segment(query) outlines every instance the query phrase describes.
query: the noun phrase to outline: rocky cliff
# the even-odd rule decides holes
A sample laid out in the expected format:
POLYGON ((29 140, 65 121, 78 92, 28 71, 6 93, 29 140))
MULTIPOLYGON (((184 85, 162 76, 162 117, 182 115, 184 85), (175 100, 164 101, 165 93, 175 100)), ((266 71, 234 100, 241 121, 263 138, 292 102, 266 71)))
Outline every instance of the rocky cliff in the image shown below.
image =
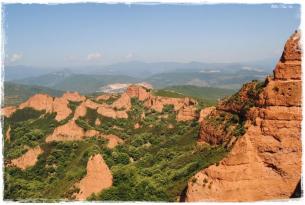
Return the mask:
POLYGON ((301 62, 300 33, 296 32, 287 41, 281 58, 274 71, 274 77, 268 77, 264 83, 251 82, 247 84, 236 94, 219 104, 216 109, 211 109, 201 121, 200 141, 213 145, 222 144, 233 147, 230 152, 220 163, 201 170, 188 184, 186 195, 186 201, 192 202, 197 201, 247 201, 284 199, 292 196, 301 178, 301 157, 302 153, 301 138, 301 62))
POLYGON ((76 185, 79 189, 79 193, 75 194, 75 198, 78 200, 84 200, 90 196, 91 194, 100 192, 101 191, 112 186, 112 178, 113 178, 110 170, 106 164, 101 154, 96 154, 98 155, 91 156, 87 164, 87 173, 85 177, 78 183, 76 185))

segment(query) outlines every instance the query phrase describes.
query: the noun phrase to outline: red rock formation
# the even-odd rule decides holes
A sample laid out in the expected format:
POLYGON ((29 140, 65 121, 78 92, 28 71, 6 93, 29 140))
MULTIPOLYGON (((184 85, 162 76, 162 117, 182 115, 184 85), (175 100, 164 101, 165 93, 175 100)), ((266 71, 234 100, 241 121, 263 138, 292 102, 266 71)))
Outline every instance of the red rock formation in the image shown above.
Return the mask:
MULTIPOLYGON (((127 88, 126 94, 131 97, 135 97, 144 102, 144 106, 147 108, 152 109, 158 112, 162 112, 163 109, 165 105, 172 105, 174 106, 174 110, 178 112, 178 115, 177 120, 180 121, 185 121, 192 120, 196 118, 197 118, 196 111, 195 107, 193 106, 197 104, 198 103, 194 100, 189 98, 175 98, 156 96, 152 95, 149 90, 141 86, 137 85, 132 85, 127 88)), ((145 113, 144 116, 140 116, 143 118, 145 117, 145 113)))
POLYGON ((64 93, 62 97, 70 101, 76 102, 80 102, 85 100, 86 99, 83 95, 82 97, 78 92, 67 92, 65 93, 64 93))
POLYGON ((79 118, 80 117, 84 117, 86 115, 87 111, 86 103, 84 102, 82 102, 75 110, 73 119, 75 120, 79 118))
POLYGON ((197 114, 196 110, 197 110, 195 106, 185 106, 183 107, 179 110, 177 115, 176 118, 177 121, 188 121, 193 120, 197 118, 197 114))
POLYGON ((55 129, 53 133, 47 136, 46 141, 46 142, 57 141, 65 141, 82 140, 85 135, 85 133, 83 129, 76 124, 74 120, 70 120, 69 122, 56 128, 55 129))
POLYGON ((84 200, 94 193, 97 193, 102 191, 103 190, 112 186, 112 175, 110 170, 100 154, 96 154, 98 155, 91 156, 87 164, 87 173, 85 177, 77 184, 75 185, 81 190, 74 197, 78 200, 84 200))
MULTIPOLYGON (((63 94, 63 96, 58 98, 54 98, 45 94, 37 94, 31 97, 26 101, 20 104, 17 109, 32 108, 36 110, 43 111, 43 110, 49 113, 55 112, 57 114, 55 118, 58 121, 60 121, 67 118, 72 112, 72 110, 68 107, 69 101, 76 101, 76 102, 85 100, 85 96, 81 96, 76 92, 68 92, 63 94)), ((8 107, 3 109, 4 114, 6 117, 10 117, 12 113, 16 111, 16 107, 8 107)))
POLYGON ((100 119, 96 119, 95 122, 96 127, 97 126, 101 125, 101 123, 100 119))
POLYGON ((208 107, 201 110, 199 116, 199 120, 197 121, 202 122, 205 118, 206 117, 210 114, 212 114, 210 113, 216 109, 216 107, 212 106, 213 107, 208 107))
POLYGON ((122 139, 115 135, 109 134, 111 135, 101 136, 107 139, 108 141, 107 147, 111 149, 115 147, 119 144, 123 143, 124 141, 122 139))
POLYGON ((5 137, 6 141, 8 141, 9 143, 10 139, 10 134, 11 128, 10 125, 6 132, 5 137))
POLYGON ((96 100, 107 100, 113 95, 111 94, 107 94, 109 93, 101 95, 97 97, 96 96, 96 100))
POLYGON ((85 106, 88 108, 93 109, 97 109, 100 105, 101 107, 101 104, 91 101, 93 100, 87 99, 85 102, 85 106))
POLYGON ((144 106, 151 109, 155 110, 158 112, 162 112, 164 106, 167 105, 172 105, 174 106, 174 110, 177 111, 183 108, 183 107, 186 108, 186 107, 196 105, 197 103, 196 101, 189 98, 174 98, 166 97, 154 96, 149 97, 144 103, 144 106))
POLYGON ((77 125, 74 119, 72 119, 67 123, 56 128, 55 129, 53 133, 47 136, 46 141, 46 142, 57 141, 72 141, 81 140, 85 138, 85 137, 89 137, 100 136, 100 132, 99 132, 95 130, 88 130, 86 131, 82 128, 77 125))
POLYGON ((136 85, 132 85, 128 87, 126 91, 126 94, 131 97, 135 97, 139 99, 140 101, 144 101, 148 99, 151 95, 149 90, 146 88, 142 86, 136 85))
POLYGON ((134 125, 134 129, 137 129, 141 127, 139 123, 137 123, 134 125))
POLYGON ((113 102, 112 107, 116 109, 126 109, 124 110, 128 111, 130 110, 132 105, 131 106, 131 101, 130 97, 127 93, 123 93, 117 100, 113 102))
POLYGON ((287 42, 282 57, 275 70, 274 78, 268 78, 264 89, 260 94, 255 106, 250 109, 246 114, 246 121, 245 126, 247 130, 245 134, 238 138, 228 156, 220 162, 218 166, 213 165, 201 171, 195 175, 196 182, 189 182, 186 197, 186 201, 244 201, 269 200, 289 198, 294 191, 301 177, 301 157, 302 153, 301 140, 301 65, 301 54, 298 42, 300 37, 299 33, 295 33, 287 42))
POLYGON ((108 105, 104 104, 100 106, 99 106, 97 110, 97 113, 106 117, 117 119, 115 118, 123 118, 127 119, 128 117, 128 115, 126 111, 117 111, 113 109, 111 105, 108 105))
POLYGON ((59 121, 66 119, 72 112, 72 111, 68 106, 68 100, 62 97, 58 98, 55 98, 52 105, 52 112, 56 112, 57 113, 55 118, 58 122, 59 121))
POLYGON ((10 106, 8 107, 2 108, 1 111, 1 115, 7 117, 8 118, 16 111, 16 107, 14 106, 10 106))
POLYGON ((23 170, 25 170, 27 168, 35 165, 38 159, 38 157, 43 151, 38 145, 37 147, 30 149, 23 155, 16 159, 11 160, 10 166, 15 166, 23 170))
POLYGON ((43 111, 41 110, 45 110, 47 112, 52 112, 53 108, 53 98, 49 96, 46 94, 37 94, 31 97, 25 102, 20 104, 18 108, 19 109, 23 109, 27 107, 30 107, 36 110, 43 111))

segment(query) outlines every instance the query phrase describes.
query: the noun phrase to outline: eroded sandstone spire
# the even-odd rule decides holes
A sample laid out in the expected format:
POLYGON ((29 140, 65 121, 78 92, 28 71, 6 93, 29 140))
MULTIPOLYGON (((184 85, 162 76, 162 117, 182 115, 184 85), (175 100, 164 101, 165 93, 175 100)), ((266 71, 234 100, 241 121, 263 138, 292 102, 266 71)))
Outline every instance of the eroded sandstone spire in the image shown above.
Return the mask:
MULTIPOLYGON (((196 179, 189 182, 186 197, 186 201, 249 201, 282 199, 289 198, 293 193, 301 177, 301 157, 302 153, 301 138, 301 51, 299 43, 300 33, 296 31, 288 40, 285 46, 283 54, 274 71, 274 77, 267 78, 265 86, 257 98, 254 106, 249 109, 245 114, 246 118, 245 125, 247 129, 244 135, 239 137, 227 157, 220 162, 219 165, 213 165, 201 171, 194 176, 196 179)), ((222 107, 227 112, 233 111, 237 113, 241 110, 237 107, 227 105, 222 107)), ((202 126, 205 126, 204 121, 202 126)))

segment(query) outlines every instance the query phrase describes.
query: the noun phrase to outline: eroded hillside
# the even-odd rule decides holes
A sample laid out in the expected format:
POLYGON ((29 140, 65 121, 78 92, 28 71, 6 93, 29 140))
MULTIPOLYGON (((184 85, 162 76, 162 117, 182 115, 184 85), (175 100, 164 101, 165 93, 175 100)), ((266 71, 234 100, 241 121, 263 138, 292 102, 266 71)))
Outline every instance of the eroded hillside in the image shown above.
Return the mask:
POLYGON ((4 156, 5 160, 5 190, 4 197, 8 200, 32 200, 36 201, 69 200, 85 200, 138 201, 177 201, 185 188, 190 177, 201 169, 222 159, 227 151, 221 146, 213 147, 197 144, 199 114, 202 104, 193 99, 186 97, 178 97, 174 98, 155 95, 151 90, 141 86, 131 85, 124 94, 106 94, 98 96, 83 96, 75 92, 68 92, 59 97, 54 97, 44 94, 37 94, 17 106, 7 107, 1 110, 4 117, 4 127, 3 132, 5 136, 4 156))

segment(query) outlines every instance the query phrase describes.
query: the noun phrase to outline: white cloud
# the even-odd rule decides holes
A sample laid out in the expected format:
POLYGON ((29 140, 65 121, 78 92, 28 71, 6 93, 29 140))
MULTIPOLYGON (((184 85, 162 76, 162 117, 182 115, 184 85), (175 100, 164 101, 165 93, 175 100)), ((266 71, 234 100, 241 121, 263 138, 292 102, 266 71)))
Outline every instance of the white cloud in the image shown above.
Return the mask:
POLYGON ((96 53, 89 53, 87 56, 87 60, 89 61, 93 61, 98 60, 102 58, 102 54, 98 52, 94 52, 96 53))
POLYGON ((19 53, 15 53, 11 55, 9 59, 9 61, 13 63, 20 60, 21 58, 22 60, 23 55, 19 53))

